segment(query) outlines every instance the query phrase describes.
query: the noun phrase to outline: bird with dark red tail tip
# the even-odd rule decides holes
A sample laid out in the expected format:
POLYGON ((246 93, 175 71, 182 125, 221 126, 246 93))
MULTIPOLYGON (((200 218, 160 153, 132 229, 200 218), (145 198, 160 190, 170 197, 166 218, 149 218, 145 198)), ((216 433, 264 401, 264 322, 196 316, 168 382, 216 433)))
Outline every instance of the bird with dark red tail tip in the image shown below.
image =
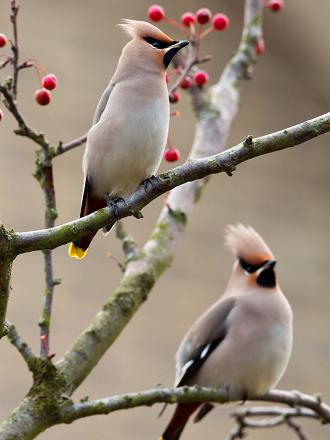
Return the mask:
MULTIPOLYGON (((260 235, 253 228, 239 225, 228 227, 226 236, 227 244, 236 258, 228 285, 222 297, 207 310, 192 326, 182 341, 176 355, 176 387, 195 385, 223 389, 228 395, 229 400, 245 400, 251 396, 261 396, 277 384, 284 372, 290 357, 292 345, 292 310, 278 283, 275 268, 276 261, 272 252, 260 235)), ((200 407, 194 421, 200 421, 213 407, 210 403, 186 403, 177 405, 174 414, 160 440, 178 440, 191 415, 200 407)))

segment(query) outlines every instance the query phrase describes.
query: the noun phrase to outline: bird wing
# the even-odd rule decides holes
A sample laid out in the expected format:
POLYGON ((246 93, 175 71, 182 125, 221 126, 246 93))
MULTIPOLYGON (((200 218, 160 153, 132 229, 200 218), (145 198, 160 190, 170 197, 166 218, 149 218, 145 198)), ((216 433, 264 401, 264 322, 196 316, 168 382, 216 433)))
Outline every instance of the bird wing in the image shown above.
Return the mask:
POLYGON ((235 306, 235 298, 229 297, 216 303, 207 310, 193 325, 181 343, 176 355, 177 373, 175 386, 183 386, 192 377, 218 345, 224 340, 228 331, 228 316, 235 306))
POLYGON ((97 106, 93 119, 93 121, 92 125, 94 125, 98 123, 106 106, 112 91, 115 85, 114 84, 110 82, 108 86, 104 91, 97 106))

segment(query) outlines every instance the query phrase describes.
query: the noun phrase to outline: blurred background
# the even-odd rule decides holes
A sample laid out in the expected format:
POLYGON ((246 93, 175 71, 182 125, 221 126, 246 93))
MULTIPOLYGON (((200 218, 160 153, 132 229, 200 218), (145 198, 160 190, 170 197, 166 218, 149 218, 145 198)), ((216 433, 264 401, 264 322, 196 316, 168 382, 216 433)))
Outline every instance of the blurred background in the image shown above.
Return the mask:
MULTIPOLYGON (((301 146, 241 164, 231 179, 225 175, 213 176, 190 221, 171 267, 156 284, 150 297, 90 376, 74 395, 77 400, 85 396, 94 398, 172 384, 174 376, 174 354, 183 335, 192 322, 223 292, 234 260, 223 246, 223 231, 228 223, 242 222, 253 225, 269 243, 279 261, 278 271, 282 287, 292 304, 295 315, 295 337, 292 359, 279 387, 321 394, 326 401, 330 402, 329 285, 330 212, 329 199, 329 134, 301 146)), ((85 133, 88 129, 99 97, 112 76, 126 38, 116 25, 123 18, 145 19, 149 1, 109 0, 29 0, 20 4, 19 33, 22 58, 35 58, 58 77, 59 84, 47 109, 34 103, 34 91, 40 86, 33 70, 23 71, 20 80, 19 105, 29 124, 37 130, 43 131, 52 142, 68 141, 85 133)), ((232 129, 227 147, 234 145, 250 134, 258 136, 289 126, 329 111, 329 27, 330 3, 326 1, 289 0, 279 15, 265 10, 265 31, 266 51, 260 59, 251 81, 244 85, 240 110, 232 129)), ((119 244, 113 233, 106 239, 99 232, 84 262, 79 263, 68 258, 66 246, 54 251, 55 276, 62 279, 62 284, 56 288, 51 337, 51 352, 56 352, 56 361, 86 326, 111 293, 121 275, 115 262, 105 255, 111 250, 118 259, 123 259, 119 244)), ((15 124, 6 110, 0 133, 0 217, 5 226, 20 231, 43 228, 43 195, 33 175, 35 145, 12 134, 15 124)), ((163 430, 173 410, 170 406, 161 420, 157 418, 159 406, 120 412, 107 416, 84 419, 69 426, 57 426, 40 435, 41 440, 70 439, 156 439, 163 430)), ((38 321, 44 286, 42 253, 19 256, 14 265, 8 316, 36 352, 39 347, 38 321)), ((183 12, 204 6, 229 15, 232 25, 223 33, 212 33, 202 45, 202 53, 214 56, 207 67, 211 82, 215 81, 239 43, 243 13, 243 0, 203 1, 185 0, 178 2, 164 0, 162 4, 169 16, 178 19, 183 12)), ((79 148, 55 160, 56 193, 59 215, 58 224, 74 219, 78 216, 82 183, 81 160, 84 148, 79 148)), ((29 389, 31 378, 15 349, 4 338, 1 342, 0 383, 0 419, 7 417, 29 389)), ((202 423, 188 426, 182 438, 225 438, 232 424, 229 415, 236 405, 225 405, 212 412, 202 423)), ((194 130, 194 120, 187 96, 176 106, 183 115, 171 121, 171 133, 174 145, 182 150, 182 164, 191 146, 194 130)), ((151 231, 163 202, 158 200, 144 210, 144 220, 130 219, 124 222, 141 246, 151 231)), ((303 423, 310 439, 330 439, 330 428, 311 422, 303 423)), ((296 438, 289 430, 251 432, 251 438, 261 439, 296 438)), ((9 0, 1 0, 0 31, 9 35, 9 0)), ((161 22, 160 27, 175 37, 179 36, 176 30, 161 22)), ((163 162, 162 169, 169 169, 170 165, 163 162)))

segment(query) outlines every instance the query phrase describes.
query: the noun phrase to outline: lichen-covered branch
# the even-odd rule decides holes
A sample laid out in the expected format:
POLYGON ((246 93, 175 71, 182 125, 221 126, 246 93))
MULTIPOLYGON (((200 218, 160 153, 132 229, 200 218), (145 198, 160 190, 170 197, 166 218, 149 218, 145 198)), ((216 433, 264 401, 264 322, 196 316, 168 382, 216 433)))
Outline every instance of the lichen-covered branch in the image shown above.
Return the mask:
MULTIPOLYGON (((45 224, 46 228, 50 228, 54 227, 57 216, 53 171, 52 158, 49 145, 45 144, 41 152, 39 152, 39 161, 37 161, 37 169, 35 175, 44 194, 45 202, 45 224)), ((46 285, 43 297, 43 305, 41 315, 39 319, 40 335, 40 354, 46 357, 49 353, 49 338, 54 288, 58 282, 54 281, 52 251, 49 249, 43 250, 44 256, 45 285, 46 285)))
POLYGON ((140 250, 136 242, 132 236, 128 234, 122 222, 118 221, 116 224, 116 234, 117 238, 121 241, 122 245, 122 249, 124 253, 126 259, 126 263, 132 260, 137 258, 140 254, 140 250))
POLYGON ((0 340, 6 333, 5 323, 6 321, 6 314, 10 291, 10 282, 12 265, 15 255, 13 252, 13 238, 12 234, 5 229, 2 224, 0 227, 0 340))
MULTIPOLYGON (((151 188, 145 189, 143 184, 133 193, 123 200, 118 201, 116 217, 111 208, 104 208, 90 215, 54 228, 43 230, 17 233, 15 247, 17 254, 38 250, 52 249, 95 231, 106 225, 112 220, 129 216, 140 210, 156 198, 174 188, 179 187, 173 196, 169 197, 164 211, 160 218, 163 222, 163 214, 171 216, 170 211, 174 212, 178 211, 186 215, 191 208, 191 195, 187 200, 187 186, 183 184, 201 179, 210 175, 224 172, 231 175, 238 164, 258 156, 268 154, 298 145, 330 131, 330 112, 310 120, 258 138, 253 139, 249 137, 239 144, 221 153, 208 157, 188 161, 183 165, 160 175, 151 188)), ((198 193, 192 193, 196 198, 198 193)))
MULTIPOLYGON (((159 403, 167 403, 171 404, 178 403, 205 402, 225 403, 229 402, 228 396, 226 391, 212 388, 207 388, 196 386, 190 387, 170 388, 154 389, 146 391, 116 396, 90 401, 89 400, 69 405, 63 409, 61 416, 62 421, 66 423, 70 423, 79 418, 87 417, 93 415, 108 414, 115 411, 143 406, 149 406, 159 403)), ((299 394, 294 391, 272 390, 260 398, 259 395, 249 399, 251 401, 260 401, 275 402, 290 406, 291 408, 265 408, 259 409, 259 411, 247 408, 235 412, 235 416, 239 414, 243 416, 271 416, 292 417, 305 417, 317 419, 322 423, 330 423, 330 406, 320 401, 318 397, 305 394, 299 394)))

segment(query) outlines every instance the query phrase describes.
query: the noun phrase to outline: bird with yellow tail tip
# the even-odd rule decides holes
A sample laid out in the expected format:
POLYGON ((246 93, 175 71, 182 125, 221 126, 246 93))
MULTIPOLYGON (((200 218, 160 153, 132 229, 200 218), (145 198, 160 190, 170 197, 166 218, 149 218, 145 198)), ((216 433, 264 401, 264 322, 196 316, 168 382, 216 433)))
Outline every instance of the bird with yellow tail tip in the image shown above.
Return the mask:
MULTIPOLYGON (((226 240, 227 244, 236 257, 229 283, 222 297, 197 319, 183 339, 176 354, 176 387, 196 385, 218 388, 226 391, 230 400, 246 400, 250 396, 262 395, 277 384, 286 369, 292 349, 292 310, 278 283, 274 268, 276 263, 273 253, 262 238, 253 228, 239 225, 227 227, 226 240)), ((174 414, 160 440, 178 440, 190 416, 199 408, 194 421, 200 421, 214 406, 209 403, 187 403, 177 405, 174 414)))
MULTIPOLYGON (((166 144, 169 125, 169 102, 165 74, 166 69, 177 52, 187 45, 188 41, 175 41, 152 24, 142 21, 124 20, 121 26, 131 38, 130 42, 124 47, 114 75, 102 96, 96 109, 92 126, 87 135, 87 142, 83 160, 84 184, 81 206, 80 218, 106 206, 108 200, 123 197, 135 190, 140 183, 155 174, 159 167, 166 144)), ((84 259, 95 232, 71 243, 69 247, 69 256, 79 259, 84 259)), ((114 222, 104 228, 104 232, 109 232, 114 222)))

